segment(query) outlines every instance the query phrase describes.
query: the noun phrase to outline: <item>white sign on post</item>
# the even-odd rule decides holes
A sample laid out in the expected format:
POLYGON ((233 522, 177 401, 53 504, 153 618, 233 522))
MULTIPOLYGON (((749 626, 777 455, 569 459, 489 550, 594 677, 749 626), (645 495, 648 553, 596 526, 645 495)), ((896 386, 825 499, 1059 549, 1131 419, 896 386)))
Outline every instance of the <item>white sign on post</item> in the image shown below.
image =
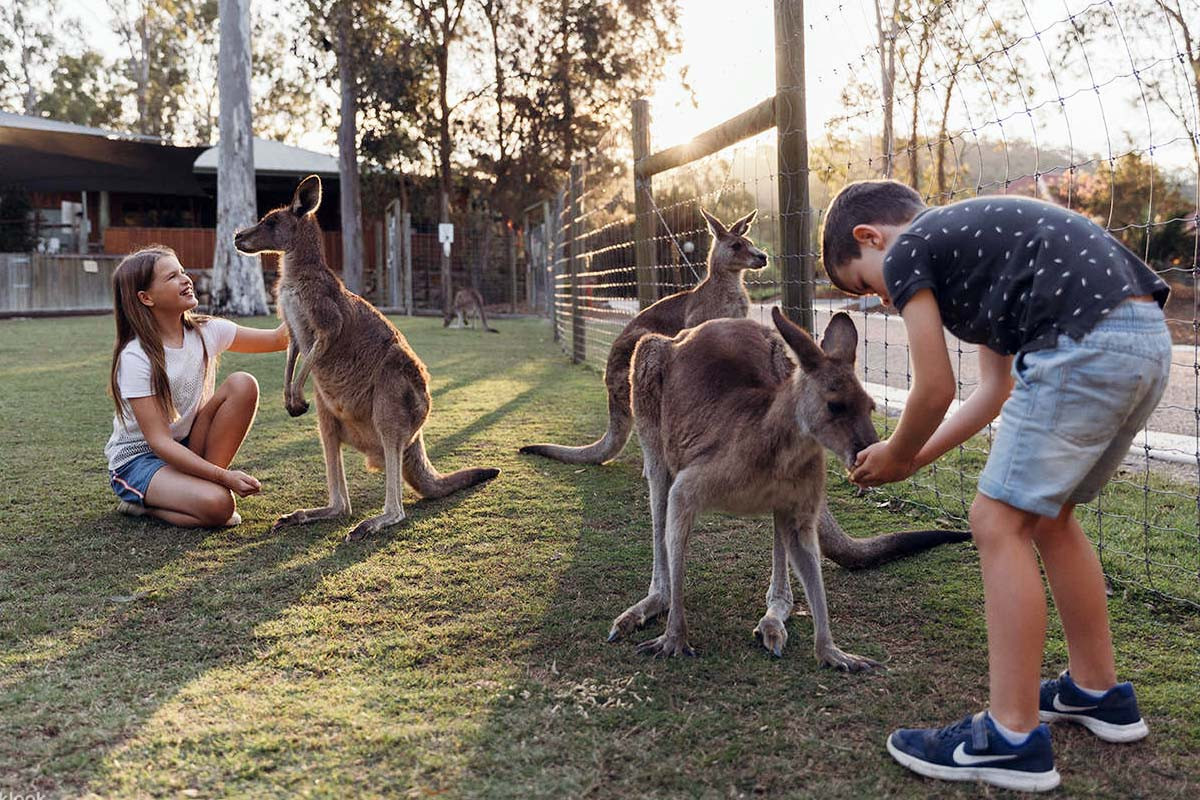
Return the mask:
POLYGON ((451 245, 454 240, 454 225, 451 223, 439 223, 438 228, 438 232, 439 242, 442 244, 444 253, 446 257, 450 257, 451 245))

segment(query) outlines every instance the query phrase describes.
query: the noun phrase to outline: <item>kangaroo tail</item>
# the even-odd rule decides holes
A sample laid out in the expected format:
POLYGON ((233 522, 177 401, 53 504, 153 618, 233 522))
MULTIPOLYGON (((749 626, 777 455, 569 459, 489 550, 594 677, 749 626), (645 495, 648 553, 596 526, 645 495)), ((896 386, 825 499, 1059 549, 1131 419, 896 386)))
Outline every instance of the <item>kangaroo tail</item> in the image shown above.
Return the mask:
POLYGON ((500 471, 494 468, 467 468, 443 475, 429 461, 423 442, 423 435, 419 433, 413 443, 404 451, 403 466, 404 479, 425 498, 441 498, 460 490, 489 480, 497 476, 500 471))
POLYGON ((544 456, 561 462, 573 464, 602 464, 616 457, 628 442, 633 426, 633 415, 631 405, 628 358, 615 364, 611 356, 605 379, 608 390, 608 425, 604 436, 588 445, 575 447, 553 444, 537 444, 521 447, 519 453, 544 456))
POLYGON ((942 544, 965 541, 971 538, 970 531, 932 530, 920 530, 881 534, 873 537, 855 538, 848 535, 832 515, 826 503, 822 503, 818 526, 820 546, 823 555, 843 567, 849 569, 871 568, 886 562, 927 550, 942 544))
POLYGON ((476 297, 477 303, 477 307, 480 317, 482 328, 486 331, 494 333, 499 333, 499 331, 489 326, 481 295, 476 297))
POLYGON ((576 447, 553 444, 534 444, 521 447, 519 453, 544 456, 562 462, 572 464, 602 464, 616 457, 621 451, 629 439, 632 428, 632 415, 626 403, 625 408, 617 408, 610 398, 609 418, 607 430, 602 437, 589 445, 576 447))

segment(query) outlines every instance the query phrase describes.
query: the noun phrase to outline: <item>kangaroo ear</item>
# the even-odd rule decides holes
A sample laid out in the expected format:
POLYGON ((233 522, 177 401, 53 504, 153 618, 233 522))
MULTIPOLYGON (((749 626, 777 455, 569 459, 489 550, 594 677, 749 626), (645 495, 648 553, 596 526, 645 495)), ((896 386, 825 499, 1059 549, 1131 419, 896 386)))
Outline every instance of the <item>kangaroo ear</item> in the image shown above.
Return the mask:
POLYGON ((322 186, 320 178, 316 175, 310 175, 302 180, 295 191, 290 208, 292 212, 298 216, 303 216, 313 212, 319 207, 322 197, 322 186))
POLYGON ((827 358, 821 349, 807 332, 786 317, 778 306, 772 308, 772 320, 785 341, 797 356, 801 367, 806 372, 811 372, 819 368, 827 358))
POLYGON ((852 364, 855 360, 858 336, 856 327, 849 315, 842 311, 834 315, 824 332, 821 343, 821 347, 830 358, 852 364))
POLYGON ((719 238, 728 234, 728 231, 720 221, 702 208, 699 208, 699 212, 707 223, 710 230, 715 238, 719 238))
POLYGON ((734 222, 729 231, 733 234, 739 236, 743 236, 748 230, 750 226, 756 218, 758 211, 755 209, 748 214, 734 222))

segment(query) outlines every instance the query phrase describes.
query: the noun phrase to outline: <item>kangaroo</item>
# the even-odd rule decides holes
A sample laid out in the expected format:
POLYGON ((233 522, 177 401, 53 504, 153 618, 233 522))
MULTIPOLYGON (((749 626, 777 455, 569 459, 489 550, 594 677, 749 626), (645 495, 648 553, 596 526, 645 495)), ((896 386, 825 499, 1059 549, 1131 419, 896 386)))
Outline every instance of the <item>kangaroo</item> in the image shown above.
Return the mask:
POLYGON ((707 259, 707 275, 697 286, 662 299, 638 313, 625 327, 612 344, 606 364, 604 379, 608 394, 608 426, 604 435, 590 445, 575 447, 552 444, 535 444, 521 447, 519 452, 544 456, 570 464, 602 464, 616 457, 626 445, 633 427, 629 379, 630 361, 636 345, 643 336, 653 333, 674 336, 682 330, 712 319, 728 317, 745 318, 749 311, 749 297, 744 284, 743 271, 750 269, 761 269, 767 265, 767 255, 744 236, 757 214, 756 210, 737 220, 728 228, 702 208, 701 213, 713 237, 707 259))
MULTIPOLYGON (((750 303, 743 276, 744 271, 765 267, 768 256, 744 236, 758 213, 754 210, 727 227, 703 209, 699 210, 712 234, 705 279, 697 286, 662 299, 637 314, 614 341, 608 357, 604 378, 608 394, 608 428, 602 437, 588 446, 574 447, 552 444, 538 444, 521 447, 519 452, 540 455, 573 464, 601 464, 616 457, 626 445, 634 423, 630 391, 630 363, 635 347, 644 336, 656 334, 674 337, 683 330, 713 319, 747 317, 750 303)), ((822 500, 819 516, 820 546, 824 555, 846 569, 868 568, 945 543, 966 540, 970 533, 944 530, 915 530, 857 539, 846 534, 822 500)))
POLYGON ((354 541, 405 519, 402 494, 404 479, 425 498, 439 498, 495 477, 500 471, 493 468, 463 469, 443 476, 429 462, 421 433, 431 408, 428 371, 401 334, 373 305, 348 290, 324 260, 320 230, 314 214, 322 199, 321 179, 313 174, 300 182, 290 204, 270 211, 257 224, 235 234, 235 245, 241 253, 282 252, 280 275, 276 286, 280 316, 288 327, 290 336, 285 373, 284 402, 289 414, 297 417, 309 409, 302 390, 308 375, 312 372, 320 436, 324 454, 329 503, 322 508, 299 509, 278 519, 275 529, 351 514, 341 450, 344 441, 365 454, 368 469, 386 471, 386 492, 383 512, 358 524, 345 538, 354 541))
POLYGON ((452 327, 457 328, 470 327, 470 321, 473 314, 477 312, 483 330, 494 333, 500 333, 496 329, 489 327, 482 297, 478 291, 472 288, 467 288, 456 291, 452 308, 443 317, 443 327, 452 327), (455 316, 459 317, 457 323, 452 325, 452 321, 455 316))
POLYGON ((633 357, 632 401, 649 484, 654 547, 652 576, 647 596, 615 619, 608 640, 625 637, 662 612, 668 611, 666 633, 640 644, 637 650, 661 657, 694 653, 688 644, 683 595, 686 545, 696 516, 710 508, 745 514, 774 513, 772 572, 765 613, 753 632, 770 652, 781 656, 793 599, 787 571, 789 563, 801 581, 813 619, 816 656, 820 664, 851 672, 877 667, 876 661, 839 650, 830 632, 817 529, 825 495, 825 448, 831 449, 849 468, 860 450, 879 440, 870 417, 875 404, 856 379, 854 368, 857 331, 848 314, 835 314, 820 346, 775 307, 772 317, 778 332, 748 320, 713 320, 673 338, 651 334, 640 341, 633 357))

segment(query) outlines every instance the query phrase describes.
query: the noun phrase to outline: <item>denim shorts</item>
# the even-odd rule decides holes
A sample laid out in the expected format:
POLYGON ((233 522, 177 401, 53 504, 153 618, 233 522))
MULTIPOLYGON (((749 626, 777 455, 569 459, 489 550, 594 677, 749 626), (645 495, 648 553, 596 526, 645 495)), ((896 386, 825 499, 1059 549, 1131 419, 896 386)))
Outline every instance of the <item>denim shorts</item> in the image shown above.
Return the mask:
POLYGON ((1093 501, 1123 461, 1136 435, 1143 429, 1162 396, 1169 380, 1172 342, 1161 310, 1155 302, 1126 300, 1079 340, 1061 334, 1054 348, 1018 354, 1013 360, 1014 389, 1003 407, 988 461, 979 479, 979 493, 1024 511, 1055 518, 1066 503, 1077 504, 1093 501))
MULTIPOLYGON (((134 457, 116 470, 110 471, 110 485, 119 499, 133 504, 144 505, 144 497, 152 478, 166 463, 152 451, 134 457)), ((187 447, 189 436, 179 442, 187 447)))

